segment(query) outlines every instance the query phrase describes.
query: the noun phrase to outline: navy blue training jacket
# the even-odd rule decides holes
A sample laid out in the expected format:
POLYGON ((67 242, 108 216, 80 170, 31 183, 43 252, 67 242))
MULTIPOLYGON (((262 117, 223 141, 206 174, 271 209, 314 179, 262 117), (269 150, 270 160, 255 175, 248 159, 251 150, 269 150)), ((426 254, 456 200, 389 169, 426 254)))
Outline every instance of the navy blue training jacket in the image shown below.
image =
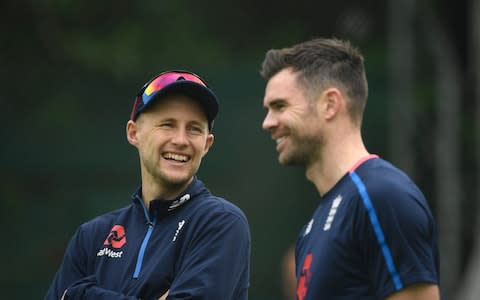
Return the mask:
POLYGON ((226 200, 212 195, 200 180, 195 178, 186 191, 172 201, 155 200, 150 203, 150 212, 146 209, 141 198, 140 188, 133 196, 133 203, 127 207, 105 214, 81 225, 70 241, 60 268, 56 274, 45 298, 58 300, 67 288, 65 299, 157 299, 169 289, 168 299, 207 299, 211 300, 248 299, 250 244, 250 233, 246 217, 240 209, 226 200))

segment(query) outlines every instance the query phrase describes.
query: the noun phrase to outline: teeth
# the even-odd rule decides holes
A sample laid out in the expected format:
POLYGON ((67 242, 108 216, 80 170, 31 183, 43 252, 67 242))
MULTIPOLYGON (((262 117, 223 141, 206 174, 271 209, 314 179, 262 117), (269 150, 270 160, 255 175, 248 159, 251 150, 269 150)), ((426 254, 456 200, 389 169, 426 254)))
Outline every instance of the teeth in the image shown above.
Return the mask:
POLYGON ((186 162, 188 159, 188 157, 184 155, 175 154, 171 153, 168 153, 164 155, 164 158, 167 159, 173 160, 181 162, 186 162))
POLYGON ((276 143, 277 145, 281 143, 285 138, 286 137, 282 137, 277 139, 276 138, 276 143))

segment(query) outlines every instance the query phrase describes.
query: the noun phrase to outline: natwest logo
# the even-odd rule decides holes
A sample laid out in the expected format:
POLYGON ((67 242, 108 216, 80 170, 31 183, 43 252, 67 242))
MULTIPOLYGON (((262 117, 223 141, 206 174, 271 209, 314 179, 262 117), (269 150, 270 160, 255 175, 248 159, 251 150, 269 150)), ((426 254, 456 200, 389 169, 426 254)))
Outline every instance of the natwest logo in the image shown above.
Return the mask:
POLYGON ((126 244, 126 235, 125 228, 121 225, 114 225, 111 230, 103 244, 106 246, 110 246, 113 248, 118 249, 122 247, 126 244))
POLYGON ((108 248, 104 248, 100 250, 99 250, 97 254, 97 256, 105 256, 113 258, 121 258, 123 253, 123 251, 121 251, 117 252, 112 250, 108 248))

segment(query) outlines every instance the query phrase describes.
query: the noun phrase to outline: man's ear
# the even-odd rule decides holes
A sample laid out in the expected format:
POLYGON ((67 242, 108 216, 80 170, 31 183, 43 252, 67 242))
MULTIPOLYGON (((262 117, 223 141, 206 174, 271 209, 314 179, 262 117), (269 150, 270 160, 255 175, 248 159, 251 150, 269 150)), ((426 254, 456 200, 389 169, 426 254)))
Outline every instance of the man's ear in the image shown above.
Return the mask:
POLYGON ((207 136, 206 142, 204 150, 204 154, 202 155, 206 155, 208 152, 210 148, 213 144, 214 140, 214 135, 210 133, 207 136))
POLYGON ((134 146, 137 146, 138 142, 138 136, 137 138, 138 129, 138 125, 135 121, 131 120, 129 120, 126 125, 126 133, 127 139, 130 144, 134 146))
POLYGON ((325 90, 322 94, 323 102, 322 106, 323 112, 325 119, 329 120, 333 118, 337 115, 341 108, 344 104, 344 100, 343 95, 339 89, 337 88, 332 87, 325 90))

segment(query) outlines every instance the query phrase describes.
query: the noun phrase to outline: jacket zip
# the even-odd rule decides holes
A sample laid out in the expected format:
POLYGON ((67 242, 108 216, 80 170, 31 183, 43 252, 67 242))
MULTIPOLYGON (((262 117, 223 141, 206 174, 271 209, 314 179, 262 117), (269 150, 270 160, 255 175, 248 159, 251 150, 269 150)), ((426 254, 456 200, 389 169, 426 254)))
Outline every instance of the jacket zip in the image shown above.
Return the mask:
POLYGON ((133 276, 134 279, 137 279, 139 277, 141 270, 145 252, 152 233, 155 225, 156 220, 155 216, 151 221, 148 212, 145 206, 144 205, 143 201, 141 201, 142 206, 144 210, 145 216, 147 220, 148 229, 141 245, 139 253, 137 259, 135 270, 133 276))

